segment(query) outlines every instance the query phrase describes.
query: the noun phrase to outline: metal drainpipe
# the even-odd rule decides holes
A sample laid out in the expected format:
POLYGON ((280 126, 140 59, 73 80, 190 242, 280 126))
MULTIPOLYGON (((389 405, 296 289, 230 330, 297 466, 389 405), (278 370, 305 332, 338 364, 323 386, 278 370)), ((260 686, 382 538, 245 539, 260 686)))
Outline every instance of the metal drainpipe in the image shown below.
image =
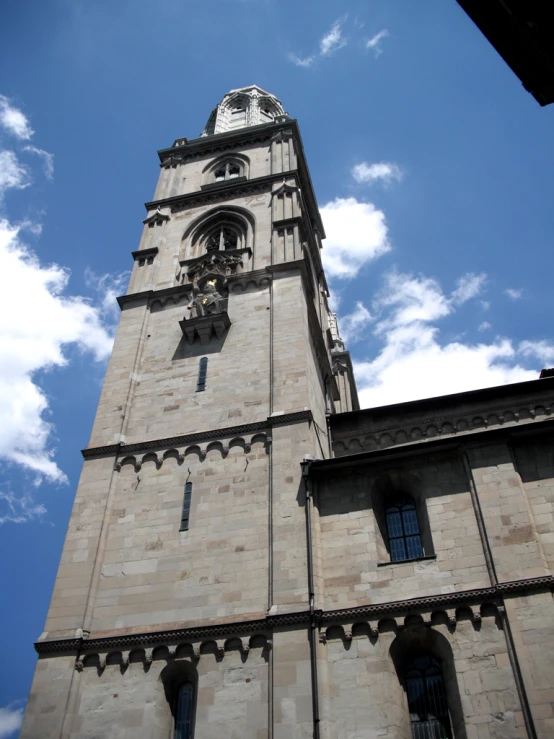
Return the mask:
POLYGON ((309 617, 310 621, 309 630, 312 697, 313 729, 313 739, 320 739, 320 726, 317 663, 317 640, 316 636, 317 624, 314 602, 315 594, 314 589, 311 520, 312 490, 310 476, 310 469, 312 460, 305 459, 301 464, 306 497, 306 502, 305 506, 306 514, 307 548, 308 587, 309 593, 309 617))
POLYGON ((330 397, 330 382, 328 377, 325 377, 324 383, 325 395, 325 409, 326 421, 328 444, 328 455, 330 459, 334 456, 333 451, 332 445, 331 428, 330 420, 331 414, 331 407, 332 401, 330 397))

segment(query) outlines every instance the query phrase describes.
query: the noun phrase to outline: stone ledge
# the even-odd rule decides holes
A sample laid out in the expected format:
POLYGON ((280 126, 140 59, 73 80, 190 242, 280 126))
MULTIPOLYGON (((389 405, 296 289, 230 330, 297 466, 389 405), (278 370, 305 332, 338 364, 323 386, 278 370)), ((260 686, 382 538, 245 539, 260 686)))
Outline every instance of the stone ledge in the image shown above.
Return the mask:
POLYGON ((265 430, 274 426, 283 425, 305 421, 312 422, 312 414, 310 410, 304 410, 270 417, 262 421, 230 427, 226 427, 177 436, 142 441, 129 444, 122 443, 86 448, 81 453, 85 459, 103 456, 115 456, 132 452, 160 448, 179 446, 216 439, 233 437, 265 430))

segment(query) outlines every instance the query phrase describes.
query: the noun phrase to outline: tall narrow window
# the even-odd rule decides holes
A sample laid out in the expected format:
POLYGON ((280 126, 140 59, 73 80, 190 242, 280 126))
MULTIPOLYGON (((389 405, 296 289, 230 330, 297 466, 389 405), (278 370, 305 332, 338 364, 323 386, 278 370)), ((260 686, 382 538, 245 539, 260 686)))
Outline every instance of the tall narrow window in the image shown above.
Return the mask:
POLYGON ((197 385, 196 392, 205 391, 207 371, 208 359, 207 357, 200 358, 198 374, 197 385))
POLYGON ((387 506, 385 514, 391 561, 415 559, 423 556, 423 550, 416 507, 413 501, 408 498, 402 498, 387 506))
POLYGON ((413 739, 451 739, 452 735, 442 673, 439 663, 434 657, 424 655, 411 660, 407 667, 406 674, 406 686, 412 733, 413 739))
POLYGON ((176 715, 175 730, 174 739, 192 739, 193 735, 194 688, 190 682, 185 682, 180 685, 177 696, 176 715))
POLYGON ((180 531, 184 531, 188 530, 189 526, 190 511, 191 501, 192 487, 192 483, 188 482, 185 485, 183 504, 181 519, 180 531))

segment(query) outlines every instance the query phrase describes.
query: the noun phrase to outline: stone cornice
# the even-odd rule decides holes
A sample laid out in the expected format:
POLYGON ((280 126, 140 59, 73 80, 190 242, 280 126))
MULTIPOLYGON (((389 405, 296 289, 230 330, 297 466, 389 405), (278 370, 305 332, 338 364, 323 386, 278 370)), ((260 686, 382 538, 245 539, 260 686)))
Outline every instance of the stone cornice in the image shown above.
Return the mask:
MULTIPOLYGON (((192 290, 192 284, 186 284, 184 285, 177 285, 157 290, 149 290, 137 293, 132 293, 117 297, 117 302, 122 310, 125 305, 144 299, 149 302, 153 299, 162 299, 171 296, 190 293, 192 290)), ((138 251, 137 254, 142 255, 146 250, 138 251)))
POLYGON ((298 131, 298 124, 293 118, 279 123, 272 122, 255 126, 250 126, 233 131, 210 135, 188 140, 182 138, 176 140, 174 146, 157 151, 161 163, 170 156, 178 156, 184 161, 191 160, 213 154, 217 154, 223 151, 233 150, 243 146, 271 140, 279 130, 293 127, 298 131), (176 143, 185 141, 186 143, 176 143))
POLYGON ((296 181, 300 175, 296 170, 267 175, 249 180, 230 180, 223 186, 214 190, 204 190, 144 203, 148 211, 162 207, 170 207, 172 212, 183 210, 189 207, 218 202, 261 192, 270 192, 273 183, 281 180, 285 177, 294 177, 296 181))
MULTIPOLYGON (((235 622, 221 623, 151 632, 112 635, 95 638, 48 639, 35 642, 35 649, 40 655, 70 653, 92 653, 118 649, 127 650, 134 647, 146 647, 167 644, 173 644, 189 640, 198 641, 207 638, 229 637, 255 633, 267 634, 275 629, 293 625, 306 625, 310 623, 310 611, 301 611, 273 615, 260 619, 248 619, 235 622)), ((333 623, 367 619, 375 619, 402 614, 407 615, 431 609, 500 601, 506 596, 529 593, 554 589, 554 578, 550 576, 500 583, 496 586, 420 597, 405 600, 366 605, 345 609, 315 611, 315 620, 321 628, 333 623)))
POLYGON ((271 416, 263 421, 229 427, 214 429, 183 435, 126 444, 122 443, 86 448, 81 452, 85 459, 108 456, 117 456, 134 452, 180 446, 216 439, 226 438, 264 431, 274 426, 303 422, 312 422, 312 413, 308 410, 298 412, 271 416))

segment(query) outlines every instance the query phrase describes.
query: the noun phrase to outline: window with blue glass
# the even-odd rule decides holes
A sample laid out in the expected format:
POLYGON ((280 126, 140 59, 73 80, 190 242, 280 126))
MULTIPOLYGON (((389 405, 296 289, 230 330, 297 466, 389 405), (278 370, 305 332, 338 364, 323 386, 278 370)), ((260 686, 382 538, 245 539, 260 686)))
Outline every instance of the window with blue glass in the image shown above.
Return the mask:
POLYGON ((194 685, 189 682, 185 682, 180 685, 178 690, 175 717, 175 732, 174 739, 193 739, 194 703, 194 685))
POLYGON ((412 739, 452 739, 451 727, 441 667, 437 659, 429 655, 421 655, 411 660, 407 666, 405 676, 412 735, 412 739))
POLYGON ((403 497, 387 505, 385 512, 386 525, 391 561, 396 561, 414 559, 424 556, 416 505, 410 498, 403 497))
POLYGON ((198 376, 197 381, 197 392, 203 391, 205 390, 207 373, 208 359, 207 357, 202 357, 199 362, 198 376))

